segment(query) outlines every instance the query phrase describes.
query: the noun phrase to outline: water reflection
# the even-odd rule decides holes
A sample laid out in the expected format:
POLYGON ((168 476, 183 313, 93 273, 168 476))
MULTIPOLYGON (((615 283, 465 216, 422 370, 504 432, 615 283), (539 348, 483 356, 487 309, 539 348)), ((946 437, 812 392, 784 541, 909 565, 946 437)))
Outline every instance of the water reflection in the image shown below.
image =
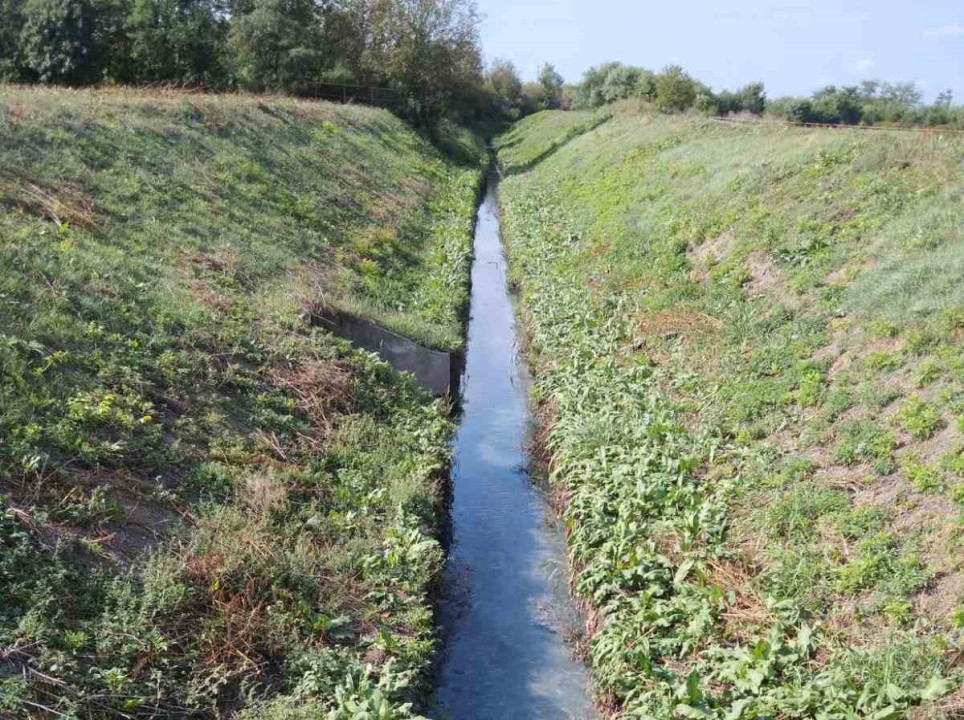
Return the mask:
POLYGON ((499 236, 496 175, 490 174, 488 193, 479 212, 472 277, 472 297, 465 376, 462 380, 463 416, 456 442, 456 459, 453 471, 453 541, 447 573, 447 594, 442 607, 442 623, 447 632, 446 651, 440 674, 433 715, 440 720, 581 719, 593 717, 584 666, 573 660, 563 637, 576 625, 565 587, 564 540, 540 493, 525 473, 529 423, 525 371, 518 359, 514 317, 505 286, 505 267, 499 236))

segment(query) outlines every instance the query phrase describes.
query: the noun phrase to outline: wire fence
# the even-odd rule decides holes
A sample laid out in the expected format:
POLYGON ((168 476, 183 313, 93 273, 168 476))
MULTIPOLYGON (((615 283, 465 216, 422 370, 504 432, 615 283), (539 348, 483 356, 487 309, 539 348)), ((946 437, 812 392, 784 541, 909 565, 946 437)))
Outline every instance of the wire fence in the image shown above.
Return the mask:
POLYGON ((824 128, 844 130, 874 131, 883 132, 891 131, 904 132, 912 132, 928 134, 959 134, 964 135, 964 130, 945 128, 932 128, 889 126, 834 124, 768 120, 757 120, 745 118, 730 118, 716 117, 710 119, 716 122, 739 125, 776 125, 784 127, 809 128, 824 128))
POLYGON ((395 90, 390 88, 332 83, 319 83, 308 84, 299 88, 297 95, 301 96, 346 104, 353 103, 389 108, 401 106, 405 103, 405 97, 395 90))

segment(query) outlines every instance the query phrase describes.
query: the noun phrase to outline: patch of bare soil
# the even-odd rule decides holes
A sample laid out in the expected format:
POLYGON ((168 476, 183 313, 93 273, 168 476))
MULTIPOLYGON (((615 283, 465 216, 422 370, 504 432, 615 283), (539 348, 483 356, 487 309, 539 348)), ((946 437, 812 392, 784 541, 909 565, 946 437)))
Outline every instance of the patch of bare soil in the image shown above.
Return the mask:
POLYGON ((753 252, 746 258, 746 265, 750 275, 750 279, 743 288, 749 297, 766 297, 778 304, 790 308, 798 308, 801 303, 800 297, 788 287, 786 273, 774 263, 772 259, 760 252, 753 252))
MULTIPOLYGON (((906 713, 906 720, 961 720, 964 716, 964 684, 955 691, 931 703, 909 709, 906 713)), ((959 663, 962 658, 956 657, 955 662, 959 663)))
POLYGON ((694 281, 705 283, 708 279, 709 269, 714 265, 724 261, 729 258, 736 246, 737 240, 735 235, 729 231, 725 231, 715 238, 709 240, 697 247, 688 249, 687 256, 694 267, 693 274, 694 281))
POLYGON ((185 528, 183 516, 162 504, 136 497, 128 497, 121 500, 124 521, 120 523, 112 524, 105 528, 105 534, 101 543, 112 556, 114 561, 126 565, 133 561, 136 557, 151 549, 166 539, 181 532, 185 528))
POLYGON ((153 486, 122 471, 75 471, 67 478, 41 479, 36 483, 15 488, 7 508, 41 545, 51 549, 59 545, 84 550, 77 558, 78 562, 91 566, 104 563, 126 567, 138 556, 151 549, 161 542, 186 530, 185 518, 172 504, 163 499, 162 486, 153 486), (49 498, 48 504, 60 518, 53 521, 40 521, 30 510, 40 497, 49 498), (89 498, 103 497, 102 507, 90 507, 89 498), (71 515, 66 509, 80 507, 71 515))
POLYGON ((827 362, 831 363, 828 374, 828 381, 832 381, 839 374, 850 368, 854 359, 852 348, 860 336, 860 331, 856 324, 843 319, 838 319, 831 322, 831 338, 829 343, 815 352, 812 357, 817 362, 827 362))

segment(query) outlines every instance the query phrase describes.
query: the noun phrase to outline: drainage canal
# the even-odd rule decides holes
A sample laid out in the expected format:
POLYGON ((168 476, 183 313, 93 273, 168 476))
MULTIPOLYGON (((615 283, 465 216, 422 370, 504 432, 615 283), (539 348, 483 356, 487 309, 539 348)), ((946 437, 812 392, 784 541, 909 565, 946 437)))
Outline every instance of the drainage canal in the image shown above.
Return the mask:
POLYGON ((457 436, 453 471, 452 540, 440 617, 447 638, 432 715, 439 720, 578 719, 593 717, 585 672, 564 639, 579 626, 567 593, 564 537, 540 489, 528 478, 526 450, 530 429, 526 371, 519 357, 513 310, 507 293, 505 263, 500 242, 497 197, 498 176, 493 168, 477 222, 466 366, 461 384, 463 416, 457 436))

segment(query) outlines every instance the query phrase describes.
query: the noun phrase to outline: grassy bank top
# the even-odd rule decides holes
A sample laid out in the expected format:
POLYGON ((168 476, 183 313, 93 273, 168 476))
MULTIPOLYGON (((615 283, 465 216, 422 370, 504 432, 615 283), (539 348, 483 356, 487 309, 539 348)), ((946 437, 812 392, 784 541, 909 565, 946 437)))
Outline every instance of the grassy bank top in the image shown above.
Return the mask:
POLYGON ((439 131, 445 152, 386 111, 266 97, 205 96, 139 91, 76 91, 7 87, 0 91, 0 717, 211 717, 248 712, 250 717, 410 717, 436 643, 428 592, 442 565, 436 530, 451 431, 446 400, 435 401, 375 358, 329 336, 315 320, 325 306, 353 311, 440 349, 459 348, 482 154, 479 144, 453 127, 439 131))
MULTIPOLYGON (((964 544, 964 292, 958 279, 964 266, 964 140, 955 135, 798 129, 762 123, 730 127, 702 119, 617 112, 602 126, 571 138, 528 171, 502 184, 506 239, 531 334, 538 393, 546 403, 555 481, 567 489, 576 591, 603 614, 589 652, 600 690, 630 717, 949 717, 964 704, 959 687, 964 544)), ((528 119, 513 130, 510 151, 555 136, 568 119, 549 114, 528 119)))

